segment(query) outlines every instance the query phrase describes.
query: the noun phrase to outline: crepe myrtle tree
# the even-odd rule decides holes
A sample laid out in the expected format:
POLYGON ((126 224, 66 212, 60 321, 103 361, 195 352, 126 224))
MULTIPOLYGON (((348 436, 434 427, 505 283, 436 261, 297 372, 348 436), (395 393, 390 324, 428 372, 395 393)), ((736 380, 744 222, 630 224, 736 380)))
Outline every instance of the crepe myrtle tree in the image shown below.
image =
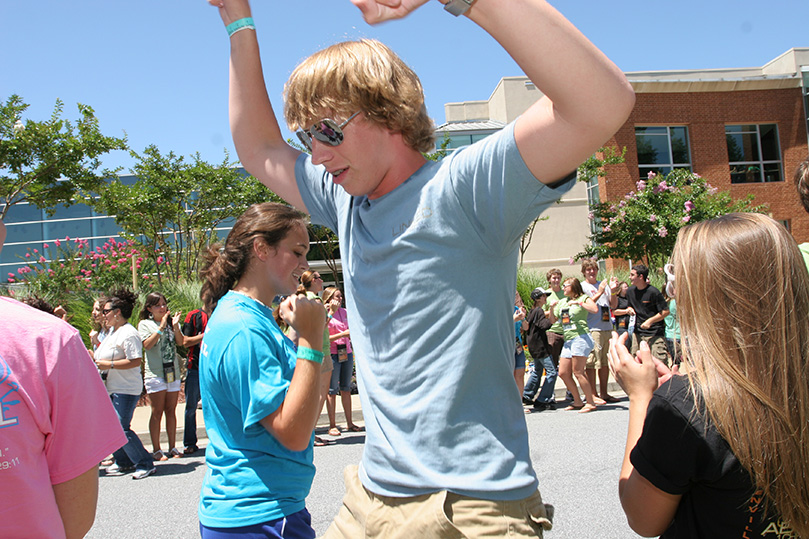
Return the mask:
POLYGON ((99 124, 92 108, 78 103, 79 118, 75 123, 62 118, 64 106, 61 100, 57 100, 50 119, 43 121, 24 119, 23 115, 29 106, 16 93, 0 104, 0 220, 4 220, 13 206, 26 202, 46 211, 49 216, 53 215, 58 205, 68 206, 81 200, 84 193, 95 191, 113 171, 100 169, 102 156, 110 151, 127 149, 126 139, 107 136, 100 133, 99 124))
POLYGON ((171 281, 192 279, 200 269, 200 255, 212 243, 218 240, 215 229, 230 219, 235 219, 254 203, 281 200, 253 177, 245 175, 230 162, 227 152, 220 165, 213 165, 202 160, 197 153, 189 162, 171 152, 163 155, 156 146, 150 145, 140 154, 130 152, 137 161, 130 171, 136 179, 133 183, 125 183, 118 180, 107 183, 87 202, 115 219, 125 236, 143 245, 142 254, 155 262, 158 282, 165 278, 171 281))
POLYGON ((637 181, 635 190, 630 192, 620 199, 596 203, 590 206, 589 218, 596 222, 596 232, 590 236, 591 244, 575 256, 576 260, 587 258, 614 258, 646 261, 650 267, 659 268, 666 263, 672 252, 680 228, 695 222, 712 219, 725 214, 735 212, 767 212, 767 206, 754 206, 752 195, 734 201, 729 192, 721 191, 710 185, 706 179, 686 169, 676 169, 664 176, 650 172, 647 178, 637 181))

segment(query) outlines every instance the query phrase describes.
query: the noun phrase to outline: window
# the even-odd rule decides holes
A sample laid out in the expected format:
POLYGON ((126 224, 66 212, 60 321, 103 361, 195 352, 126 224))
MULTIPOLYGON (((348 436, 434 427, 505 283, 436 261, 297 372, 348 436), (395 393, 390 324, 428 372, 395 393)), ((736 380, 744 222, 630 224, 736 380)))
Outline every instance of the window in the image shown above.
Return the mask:
POLYGON ((645 179, 650 171, 659 174, 666 174, 675 169, 686 169, 691 170, 690 154, 688 136, 688 130, 686 126, 635 126, 636 140, 640 177, 645 179))
POLYGON ((783 181, 782 167, 777 126, 773 124, 762 124, 758 125, 726 125, 725 129, 731 178, 731 183, 774 182, 783 181))

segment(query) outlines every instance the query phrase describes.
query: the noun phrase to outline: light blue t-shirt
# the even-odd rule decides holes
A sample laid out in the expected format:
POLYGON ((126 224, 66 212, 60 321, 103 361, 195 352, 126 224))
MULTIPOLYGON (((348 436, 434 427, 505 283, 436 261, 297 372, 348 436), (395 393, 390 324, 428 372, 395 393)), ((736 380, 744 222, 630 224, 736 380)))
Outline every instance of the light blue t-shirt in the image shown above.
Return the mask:
POLYGON ((366 427, 366 442, 360 467, 360 478, 365 487, 381 496, 413 496, 446 489, 466 496, 506 500, 522 499, 534 493, 538 483, 531 464, 524 414, 514 387, 514 328, 507 312, 513 312, 519 240, 529 223, 573 186, 571 181, 554 190, 538 182, 527 168, 516 147, 513 125, 438 162, 428 162, 390 193, 373 200, 351 196, 335 184, 322 166, 313 166, 310 157, 302 154, 295 167, 299 190, 314 223, 326 225, 339 234, 348 311, 351 317, 360 395, 366 427))
POLYGON ((665 328, 665 337, 668 339, 680 339, 680 326, 677 317, 676 301, 673 297, 669 302, 668 309, 669 307, 669 315, 666 316, 664 320, 665 328))
POLYGON ((204 403, 203 412, 209 443, 206 450, 207 471, 202 487, 198 514, 201 524, 211 527, 234 527, 252 525, 287 516, 303 509, 315 473, 312 442, 305 451, 293 452, 284 447, 258 422, 278 409, 285 397, 294 372, 296 360, 293 344, 278 328, 270 309, 250 298, 231 291, 221 298, 209 320, 201 346, 200 391, 204 403))

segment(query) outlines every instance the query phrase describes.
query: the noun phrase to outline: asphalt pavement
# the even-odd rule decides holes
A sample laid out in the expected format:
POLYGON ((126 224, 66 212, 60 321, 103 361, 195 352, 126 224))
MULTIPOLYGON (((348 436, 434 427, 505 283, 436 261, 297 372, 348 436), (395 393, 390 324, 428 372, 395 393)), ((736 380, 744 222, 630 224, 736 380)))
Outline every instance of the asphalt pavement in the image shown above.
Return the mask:
MULTIPOLYGON (((555 505, 554 529, 544 536, 550 539, 633 539, 639 537, 628 528, 618 498, 617 480, 623 455, 628 415, 626 397, 611 383, 610 393, 623 399, 619 403, 602 406, 595 412, 583 414, 561 410, 537 412, 525 416, 530 441, 531 455, 545 502, 555 505)), ((157 463, 157 474, 143 480, 133 482, 131 475, 109 476, 101 470, 99 500, 96 522, 87 538, 139 539, 143 537, 181 539, 199 537, 197 511, 200 489, 205 471, 204 455, 201 451, 194 455, 157 463)), ((327 435, 328 420, 324 411, 320 419, 316 433, 335 444, 315 449, 316 476, 307 503, 315 531, 321 536, 339 509, 344 491, 342 475, 344 467, 359 463, 366 434, 344 432, 338 438, 327 435)), ((148 433, 149 406, 137 408, 132 426, 140 435, 147 450, 151 449, 148 433)), ((353 401, 355 423, 363 425, 359 399, 355 394, 353 401)), ((201 411, 198 410, 201 448, 207 445, 201 411)), ((182 440, 182 404, 178 409, 178 448, 182 440)), ((564 387, 560 381, 556 394, 560 402, 564 397, 564 387)), ((338 411, 338 424, 345 424, 338 411)))

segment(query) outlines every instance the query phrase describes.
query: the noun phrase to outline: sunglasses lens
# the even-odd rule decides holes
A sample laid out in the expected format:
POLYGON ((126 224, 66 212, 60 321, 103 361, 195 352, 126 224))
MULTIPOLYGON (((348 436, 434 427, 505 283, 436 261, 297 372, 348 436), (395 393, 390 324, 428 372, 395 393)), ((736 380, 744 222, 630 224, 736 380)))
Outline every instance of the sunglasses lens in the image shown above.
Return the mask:
POLYGON ((296 134, 304 147, 311 152, 312 150, 310 136, 308 132, 301 130, 297 130, 296 134))
POLYGON ((310 131, 315 138, 324 143, 334 146, 339 145, 343 140, 343 134, 340 127, 330 119, 324 119, 314 126, 310 131))

